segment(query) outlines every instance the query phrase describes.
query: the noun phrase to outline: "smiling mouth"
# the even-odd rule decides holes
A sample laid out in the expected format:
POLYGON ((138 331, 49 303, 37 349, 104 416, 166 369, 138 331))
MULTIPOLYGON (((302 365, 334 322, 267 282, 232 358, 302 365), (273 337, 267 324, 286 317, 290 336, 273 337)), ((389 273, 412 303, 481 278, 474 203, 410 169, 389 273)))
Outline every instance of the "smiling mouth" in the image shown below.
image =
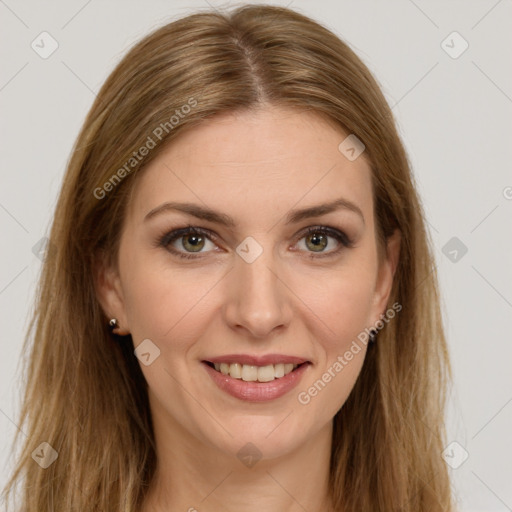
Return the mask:
POLYGON ((284 363, 261 366, 233 363, 213 363, 209 361, 202 361, 206 364, 218 372, 224 375, 232 378, 249 382, 259 382, 264 383, 279 379, 291 373, 301 366, 311 364, 307 362, 300 364, 284 363))

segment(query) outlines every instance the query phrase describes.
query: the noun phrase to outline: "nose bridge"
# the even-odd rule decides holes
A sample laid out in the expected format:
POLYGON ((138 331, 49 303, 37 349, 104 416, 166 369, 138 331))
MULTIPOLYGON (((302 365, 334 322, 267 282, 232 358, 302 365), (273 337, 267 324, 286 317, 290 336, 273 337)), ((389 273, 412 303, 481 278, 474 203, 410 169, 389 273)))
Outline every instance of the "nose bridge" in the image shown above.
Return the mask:
POLYGON ((271 248, 264 250, 260 244, 256 245, 253 239, 241 243, 237 250, 239 257, 236 258, 234 269, 230 274, 230 279, 226 311, 228 323, 233 327, 244 327, 255 337, 264 337, 277 327, 288 324, 290 316, 290 307, 285 287, 279 278, 278 263, 271 248))

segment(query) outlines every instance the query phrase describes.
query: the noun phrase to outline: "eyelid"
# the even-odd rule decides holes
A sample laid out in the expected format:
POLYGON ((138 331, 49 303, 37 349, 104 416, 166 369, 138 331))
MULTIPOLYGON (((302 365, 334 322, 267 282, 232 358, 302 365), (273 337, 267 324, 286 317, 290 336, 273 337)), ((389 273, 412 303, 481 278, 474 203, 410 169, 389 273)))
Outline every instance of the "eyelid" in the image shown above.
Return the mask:
POLYGON ((314 226, 309 226, 299 233, 298 238, 299 240, 305 236, 309 234, 320 232, 332 237, 336 239, 341 243, 347 247, 350 248, 354 246, 354 242, 352 238, 347 235, 346 232, 340 229, 332 227, 328 225, 316 225, 314 226))
MULTIPOLYGON (((196 253, 192 252, 184 252, 169 248, 170 243, 187 235, 196 234, 204 236, 214 242, 221 238, 209 229, 189 224, 184 227, 173 229, 167 232, 156 240, 156 245, 164 248, 173 254, 183 258, 194 259, 198 259, 204 257, 203 255, 213 251, 200 252, 196 253)), ((335 239, 342 247, 325 252, 303 251, 296 251, 308 253, 308 257, 313 259, 337 255, 344 248, 350 248, 354 247, 354 241, 343 230, 326 225, 313 225, 305 228, 298 233, 294 245, 309 234, 318 233, 322 233, 335 239)))
MULTIPOLYGON (((156 240, 156 247, 163 247, 172 254, 182 258, 191 259, 197 259, 202 258, 205 253, 200 252, 196 253, 183 251, 179 251, 173 248, 170 248, 170 243, 187 235, 196 234, 204 236, 214 242, 220 238, 213 232, 208 229, 188 224, 184 227, 170 230, 156 240)), ((206 252, 212 252, 211 250, 206 252)))
POLYGON ((220 238, 213 232, 208 229, 199 227, 192 225, 187 225, 182 228, 173 229, 167 232, 163 236, 158 238, 158 242, 169 244, 170 242, 188 234, 192 234, 196 233, 200 235, 204 235, 212 240, 217 240, 220 238))

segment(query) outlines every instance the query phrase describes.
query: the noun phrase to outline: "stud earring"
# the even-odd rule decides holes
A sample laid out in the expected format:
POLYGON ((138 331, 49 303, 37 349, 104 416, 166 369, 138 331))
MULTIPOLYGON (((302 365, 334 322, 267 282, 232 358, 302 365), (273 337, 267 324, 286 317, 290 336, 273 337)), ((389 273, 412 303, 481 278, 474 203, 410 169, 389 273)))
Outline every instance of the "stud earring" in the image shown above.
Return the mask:
POLYGON ((371 345, 375 344, 377 337, 377 332, 375 329, 371 329, 369 333, 369 344, 371 345))
POLYGON ((112 318, 109 322, 109 327, 110 327, 112 331, 117 328, 119 328, 119 326, 118 322, 116 318, 112 318))

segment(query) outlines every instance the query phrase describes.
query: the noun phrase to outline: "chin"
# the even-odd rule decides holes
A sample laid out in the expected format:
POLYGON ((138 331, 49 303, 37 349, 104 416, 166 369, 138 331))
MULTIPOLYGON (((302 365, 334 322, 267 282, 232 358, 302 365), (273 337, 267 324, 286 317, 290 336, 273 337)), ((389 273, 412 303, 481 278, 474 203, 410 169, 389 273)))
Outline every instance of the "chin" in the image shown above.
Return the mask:
POLYGON ((291 411, 278 417, 270 416, 252 416, 244 419, 240 417, 223 425, 232 436, 223 430, 221 438, 211 439, 212 430, 208 431, 211 444, 216 446, 220 451, 231 454, 241 460, 245 458, 267 460, 275 459, 286 455, 293 451, 302 444, 306 442, 305 429, 303 424, 301 428, 289 424, 291 411))

